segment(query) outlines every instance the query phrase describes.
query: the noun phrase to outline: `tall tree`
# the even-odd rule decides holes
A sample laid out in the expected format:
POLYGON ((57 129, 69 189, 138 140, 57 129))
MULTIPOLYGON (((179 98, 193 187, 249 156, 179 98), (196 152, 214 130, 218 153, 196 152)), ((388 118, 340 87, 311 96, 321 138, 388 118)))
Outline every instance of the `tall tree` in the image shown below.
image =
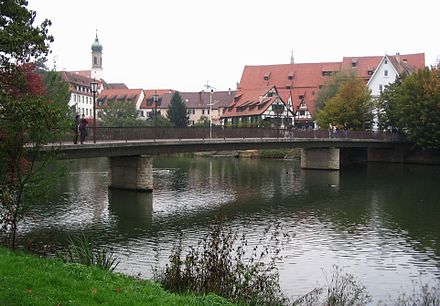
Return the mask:
POLYGON ((167 112, 167 116, 174 127, 181 128, 187 127, 188 125, 188 118, 187 109, 185 103, 183 102, 179 92, 174 92, 174 93, 171 99, 170 105, 167 112))
POLYGON ((332 76, 327 78, 320 90, 318 92, 315 98, 316 108, 318 110, 322 109, 328 101, 336 95, 339 89, 348 79, 356 77, 355 73, 351 71, 342 71, 338 72, 332 76))
POLYGON ((49 44, 53 41, 53 37, 48 34, 48 27, 52 24, 47 18, 38 26, 34 26, 37 12, 27 9, 28 1, 24 0, 0 0, 0 66, 3 67, 13 64, 17 64, 31 62, 35 61, 40 58, 44 58, 49 52, 49 44))
POLYGON ((45 174, 45 168, 50 159, 49 155, 42 157, 41 152, 46 144, 55 144, 66 131, 67 123, 67 103, 69 94, 61 90, 62 83, 54 76, 55 72, 49 72, 44 76, 36 70, 35 66, 27 62, 45 58, 49 51, 48 47, 53 38, 46 32, 51 21, 45 20, 41 26, 32 26, 37 14, 27 9, 27 1, 13 0, 0 1, 0 159, 0 221, 2 234, 6 234, 11 246, 15 247, 18 222, 24 218, 32 204, 37 203, 46 193, 46 186, 54 176, 45 174))
POLYGON ((392 127, 397 128, 406 134, 409 139, 415 142, 418 147, 426 149, 440 149, 440 67, 433 67, 431 68, 426 68, 410 75, 399 81, 386 87, 379 100, 379 108, 383 111, 379 118, 381 127, 392 127))
POLYGON ((317 111, 317 117, 319 126, 323 127, 327 127, 329 123, 334 124, 340 127, 350 128, 359 130, 368 129, 370 128, 373 117, 372 111, 372 103, 370 91, 363 81, 355 76, 352 76, 345 80, 338 88, 336 95, 327 100, 323 108, 317 111))

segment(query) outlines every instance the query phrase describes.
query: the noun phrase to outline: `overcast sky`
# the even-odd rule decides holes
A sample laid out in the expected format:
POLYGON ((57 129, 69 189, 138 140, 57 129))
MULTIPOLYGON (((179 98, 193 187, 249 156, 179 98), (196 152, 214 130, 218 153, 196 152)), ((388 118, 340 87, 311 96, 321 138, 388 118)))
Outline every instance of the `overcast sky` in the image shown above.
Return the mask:
POLYGON ((343 56, 359 56, 425 52, 426 65, 434 64, 440 54, 439 24, 440 0, 401 1, 395 0, 251 0, 151 0, 147 1, 131 0, 120 1, 90 0, 29 0, 29 7, 36 11, 38 19, 49 18, 53 24, 49 30, 55 39, 48 66, 52 66, 55 58, 57 70, 85 70, 91 68, 91 46, 94 41, 96 28, 103 48, 104 79, 108 82, 122 82, 131 88, 157 89, 170 88, 182 91, 201 91, 207 81, 218 90, 235 89, 245 65, 260 65, 289 63, 292 49, 296 63, 334 61, 341 61, 343 56))

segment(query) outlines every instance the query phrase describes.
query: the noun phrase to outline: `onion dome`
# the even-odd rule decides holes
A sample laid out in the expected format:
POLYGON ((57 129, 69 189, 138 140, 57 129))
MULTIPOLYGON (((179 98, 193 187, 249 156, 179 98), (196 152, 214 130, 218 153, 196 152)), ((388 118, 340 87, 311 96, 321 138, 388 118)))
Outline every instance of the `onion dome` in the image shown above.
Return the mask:
POLYGON ((103 48, 103 47, 99 41, 98 38, 97 34, 96 32, 96 37, 94 42, 91 47, 93 53, 94 52, 102 52, 103 48))

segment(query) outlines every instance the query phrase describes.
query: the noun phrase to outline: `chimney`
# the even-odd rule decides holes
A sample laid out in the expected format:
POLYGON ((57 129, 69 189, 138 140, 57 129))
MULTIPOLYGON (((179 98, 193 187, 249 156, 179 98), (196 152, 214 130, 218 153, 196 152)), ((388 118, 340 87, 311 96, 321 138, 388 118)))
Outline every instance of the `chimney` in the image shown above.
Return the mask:
POLYGON ((231 89, 230 87, 228 90, 228 95, 230 96, 232 94, 231 89))
POLYGON ((400 54, 401 53, 397 52, 395 57, 398 64, 399 63, 400 65, 400 54))

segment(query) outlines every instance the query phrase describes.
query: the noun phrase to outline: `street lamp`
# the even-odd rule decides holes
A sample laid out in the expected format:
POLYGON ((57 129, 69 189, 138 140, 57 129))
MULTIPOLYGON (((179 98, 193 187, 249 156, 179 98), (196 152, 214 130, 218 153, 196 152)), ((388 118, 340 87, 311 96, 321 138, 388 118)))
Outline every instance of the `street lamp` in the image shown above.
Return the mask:
POLYGON ((157 113, 158 95, 156 90, 153 95, 154 107, 155 108, 154 115, 154 121, 155 119, 154 123, 155 129, 157 126, 157 113))
POLYGON ((93 94, 93 142, 96 143, 96 95, 98 88, 98 84, 94 79, 94 81, 90 83, 91 90, 93 94))
POLYGON ((209 138, 212 138, 212 100, 213 94, 213 90, 212 88, 210 92, 209 103, 209 138))

